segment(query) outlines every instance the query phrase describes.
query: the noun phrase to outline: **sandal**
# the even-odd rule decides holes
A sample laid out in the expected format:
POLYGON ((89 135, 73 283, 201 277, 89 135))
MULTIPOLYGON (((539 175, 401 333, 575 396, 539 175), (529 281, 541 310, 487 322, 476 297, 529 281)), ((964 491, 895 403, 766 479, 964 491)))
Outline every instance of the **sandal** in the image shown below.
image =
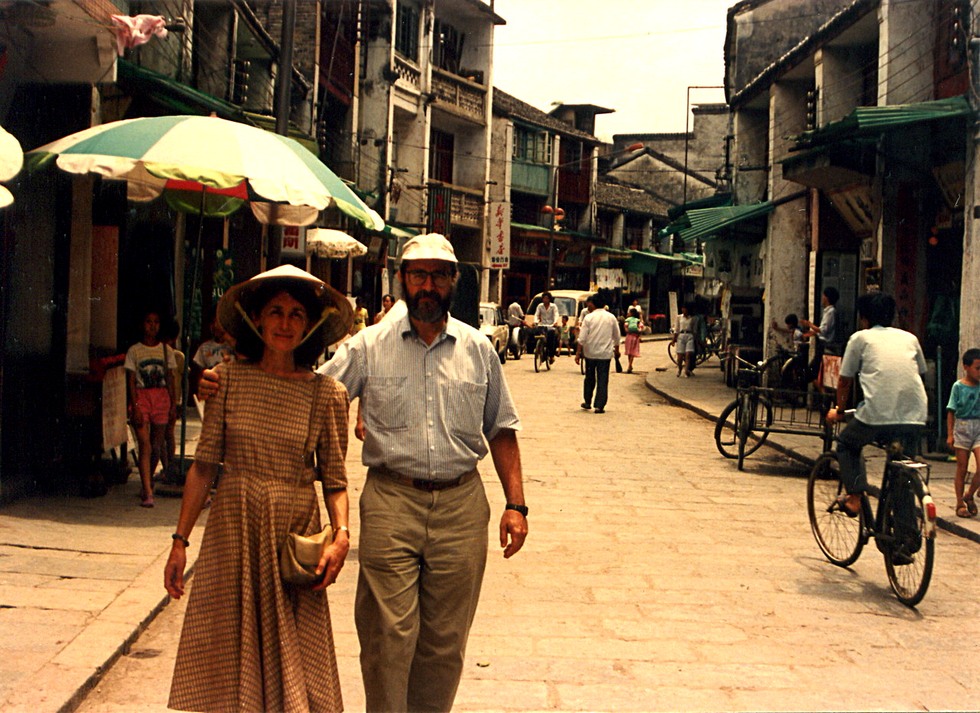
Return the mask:
POLYGON ((966 504, 960 504, 956 509, 956 516, 963 518, 969 518, 973 517, 973 515, 966 504))
POLYGON ((964 503, 971 516, 976 516, 978 513, 978 508, 973 496, 972 495, 968 497, 964 497, 964 503))

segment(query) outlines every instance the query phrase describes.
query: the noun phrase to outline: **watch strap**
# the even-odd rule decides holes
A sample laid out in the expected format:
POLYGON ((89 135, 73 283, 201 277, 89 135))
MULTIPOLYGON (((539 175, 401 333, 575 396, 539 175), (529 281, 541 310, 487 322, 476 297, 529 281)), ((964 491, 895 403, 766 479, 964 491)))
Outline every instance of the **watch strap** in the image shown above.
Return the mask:
POLYGON ((516 511, 520 513, 526 518, 528 514, 528 510, 527 506, 510 503, 506 503, 505 510, 511 510, 516 511))

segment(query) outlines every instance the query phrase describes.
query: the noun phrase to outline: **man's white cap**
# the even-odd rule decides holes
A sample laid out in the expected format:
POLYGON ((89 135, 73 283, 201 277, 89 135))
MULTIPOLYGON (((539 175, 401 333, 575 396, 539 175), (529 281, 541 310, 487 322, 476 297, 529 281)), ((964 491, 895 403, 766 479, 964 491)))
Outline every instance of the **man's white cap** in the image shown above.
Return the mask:
POLYGON ((442 234, 430 233, 417 236, 409 240, 405 245, 402 252, 401 260, 422 260, 427 259, 440 260, 454 263, 458 262, 452 245, 442 234))

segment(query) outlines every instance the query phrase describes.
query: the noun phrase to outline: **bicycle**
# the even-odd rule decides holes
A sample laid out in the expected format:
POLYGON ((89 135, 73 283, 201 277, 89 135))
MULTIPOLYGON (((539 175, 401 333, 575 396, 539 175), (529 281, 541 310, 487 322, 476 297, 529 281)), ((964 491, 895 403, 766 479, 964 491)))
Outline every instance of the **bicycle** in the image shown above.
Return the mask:
POLYGON ((770 379, 778 380, 779 368, 786 359, 786 352, 778 351, 766 360, 752 364, 738 357, 734 357, 747 366, 738 370, 736 398, 723 409, 716 422, 714 436, 717 449, 726 458, 737 459, 738 470, 743 470, 745 457, 757 451, 766 441, 770 433, 780 433, 792 435, 814 435, 823 438, 825 451, 833 444, 835 425, 824 418, 835 395, 800 391, 783 388, 777 383, 771 383, 770 379))
MULTIPOLYGON (((721 320, 717 320, 714 324, 709 327, 705 341, 695 353, 695 366, 699 366, 708 360, 713 356, 717 356, 724 370, 724 362, 727 357, 727 346, 724 336, 725 332, 721 320)), ((668 356, 673 364, 677 364, 674 340, 668 341, 668 356)), ((670 333, 674 334, 675 330, 671 328, 670 333)))
POLYGON ((936 509, 928 488, 930 465, 904 458, 900 443, 872 443, 886 453, 881 486, 877 494, 879 503, 877 512, 873 512, 868 495, 862 493, 860 513, 855 517, 849 517, 837 499, 846 493, 840 478, 840 467, 836 451, 825 452, 815 462, 807 483, 807 504, 811 529, 821 551, 832 564, 846 569, 857 560, 867 542, 872 538, 883 556, 889 583, 898 600, 909 607, 914 607, 923 599, 930 583, 935 555, 936 509))
POLYGON ((536 373, 540 371, 542 364, 549 372, 552 366, 547 355, 547 338, 545 333, 536 333, 533 337, 535 341, 533 351, 534 365, 534 369, 536 373))

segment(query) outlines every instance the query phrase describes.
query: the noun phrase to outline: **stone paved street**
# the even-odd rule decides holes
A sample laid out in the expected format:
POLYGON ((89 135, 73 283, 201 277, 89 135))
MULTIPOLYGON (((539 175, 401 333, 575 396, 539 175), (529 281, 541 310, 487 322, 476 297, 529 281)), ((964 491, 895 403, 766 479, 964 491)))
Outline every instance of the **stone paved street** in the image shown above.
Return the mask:
MULTIPOLYGON (((664 402, 644 385, 644 373, 611 375, 610 403, 604 416, 581 410, 581 378, 570 358, 562 357, 551 372, 535 374, 531 360, 508 361, 505 370, 525 424, 521 439, 531 532, 524 550, 510 561, 492 552, 455 711, 853 710, 976 710, 980 702, 980 670, 974 661, 980 630, 975 604, 978 544, 940 531, 933 584, 918 611, 905 608, 891 594, 880 555, 871 546, 851 570, 836 569, 824 560, 811 537, 805 511, 805 468, 768 447, 753 456, 752 469, 741 474, 714 450, 711 422, 664 402)), ((183 606, 169 605, 83 703, 81 711, 164 710, 183 606)), ((352 611, 356 566, 356 548, 339 582, 330 591, 347 710, 363 710, 352 611)), ((504 501, 489 464, 483 470, 494 511, 491 542, 504 501)), ((355 504, 363 477, 357 442, 352 440, 350 462, 355 504)), ((660 366, 662 350, 646 344, 638 367, 660 366)))

